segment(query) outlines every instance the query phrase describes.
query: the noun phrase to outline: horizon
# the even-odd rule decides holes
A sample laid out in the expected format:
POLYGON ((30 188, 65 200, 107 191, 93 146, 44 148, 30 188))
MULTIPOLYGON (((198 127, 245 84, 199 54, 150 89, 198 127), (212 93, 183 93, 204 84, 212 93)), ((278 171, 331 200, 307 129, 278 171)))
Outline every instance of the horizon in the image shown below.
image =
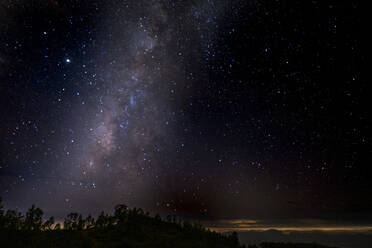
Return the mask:
POLYGON ((307 1, 175 0, 44 1, 4 0, 0 6, 0 137, 0 193, 7 208, 25 212, 33 204, 43 209, 45 214, 62 220, 70 211, 96 215, 101 211, 111 211, 116 204, 123 203, 155 213, 199 221, 221 232, 235 230, 242 233, 241 239, 247 242, 256 236, 265 239, 267 234, 277 240, 308 240, 326 237, 306 235, 319 232, 328 235, 336 235, 335 242, 349 236, 352 243, 371 238, 372 214, 372 153, 370 96, 368 88, 366 26, 363 4, 357 1, 339 2, 311 0, 307 1), (272 227, 281 234, 270 233, 272 227))

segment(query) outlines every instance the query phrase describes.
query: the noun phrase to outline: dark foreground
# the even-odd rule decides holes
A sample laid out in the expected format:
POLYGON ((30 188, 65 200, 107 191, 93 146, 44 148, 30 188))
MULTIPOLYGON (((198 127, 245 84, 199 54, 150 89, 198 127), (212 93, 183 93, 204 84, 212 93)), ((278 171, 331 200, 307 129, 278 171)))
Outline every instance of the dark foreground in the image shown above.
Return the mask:
MULTIPOLYGON (((178 248, 200 248, 241 248, 246 246, 240 244, 236 233, 222 234, 210 231, 198 224, 177 220, 169 216, 164 220, 158 215, 153 217, 138 208, 130 209, 123 205, 119 205, 116 207, 113 215, 109 215, 102 212, 96 220, 90 216, 83 218, 79 213, 72 213, 67 216, 63 223, 56 223, 52 217, 43 222, 43 211, 33 206, 28 211, 25 216, 20 213, 13 210, 3 211, 0 200, 0 247, 46 247, 50 248, 57 247, 99 247, 158 248, 178 248)), ((314 244, 292 244, 270 243, 263 243, 259 246, 251 245, 247 248, 325 248, 327 247, 314 244)))

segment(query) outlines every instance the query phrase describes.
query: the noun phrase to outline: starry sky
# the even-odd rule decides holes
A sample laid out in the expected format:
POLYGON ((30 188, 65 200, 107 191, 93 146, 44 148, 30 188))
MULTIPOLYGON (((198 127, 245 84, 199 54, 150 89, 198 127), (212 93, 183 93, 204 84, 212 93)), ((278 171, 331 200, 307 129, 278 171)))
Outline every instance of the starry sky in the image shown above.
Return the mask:
POLYGON ((366 63, 362 7, 357 1, 295 1, 139 0, 79 1, 3 0, 0 4, 0 153, 0 194, 6 206, 24 211, 34 203, 43 209, 46 214, 61 217, 72 211, 96 214, 102 210, 110 211, 118 202, 142 208, 153 213, 172 214, 183 217, 206 220, 237 219, 313 219, 372 220, 371 169, 372 141, 368 131, 372 126, 365 73, 366 63))

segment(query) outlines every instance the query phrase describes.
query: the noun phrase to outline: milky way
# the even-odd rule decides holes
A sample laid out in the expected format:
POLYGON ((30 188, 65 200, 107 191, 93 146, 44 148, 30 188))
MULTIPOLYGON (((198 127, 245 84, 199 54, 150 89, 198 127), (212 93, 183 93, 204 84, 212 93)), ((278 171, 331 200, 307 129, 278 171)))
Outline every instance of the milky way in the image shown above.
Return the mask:
MULTIPOLYGON (((171 153, 185 145, 178 143, 179 148, 174 149, 175 137, 175 118, 180 114, 175 112, 174 103, 184 101, 182 94, 186 86, 185 81, 191 78, 185 74, 184 52, 198 60, 202 59, 202 55, 182 47, 182 41, 197 42, 195 48, 202 48, 201 40, 206 27, 202 24, 206 19, 223 12, 224 6, 206 3, 186 6, 154 2, 149 5, 145 0, 128 3, 111 3, 106 6, 96 6, 93 11, 100 15, 99 22, 94 29, 77 30, 82 34, 81 40, 72 42, 78 49, 61 48, 66 51, 60 57, 55 59, 56 66, 68 72, 61 75, 68 86, 55 87, 57 94, 52 102, 57 108, 69 106, 58 118, 57 131, 53 129, 49 132, 43 142, 55 136, 55 144, 47 148, 54 157, 41 162, 42 172, 35 174, 37 189, 33 194, 43 194, 55 199, 53 205, 67 204, 71 208, 79 208, 81 197, 96 203, 91 207, 104 207, 120 202, 161 207, 169 207, 171 199, 163 199, 159 193, 160 182, 178 170, 170 167, 171 153), (169 12, 171 8, 178 8, 181 14, 169 12), (188 32, 192 37, 187 37, 181 32, 188 32), (105 199, 108 193, 111 199, 105 199), (196 23, 195 18, 201 20, 196 23)), ((46 39, 60 31, 53 27, 46 27, 39 35, 46 39)), ((83 22, 84 17, 68 16, 68 22, 72 27, 78 22, 83 22)), ((51 6, 64 14, 68 13, 69 7, 56 4, 51 6)), ((17 173, 22 180, 28 181, 19 170, 17 173)), ((52 55, 44 55, 44 59, 49 60, 52 55)), ((44 54, 49 54, 49 48, 45 47, 44 54)), ((18 8, 9 3, 8 8, 18 8)))
MULTIPOLYGON (((110 28, 100 31, 97 36, 112 37, 113 43, 96 47, 103 50, 96 55, 95 61, 108 61, 99 65, 103 75, 96 82, 95 87, 102 87, 89 107, 87 116, 83 114, 87 108, 82 107, 79 114, 83 115, 83 120, 78 122, 76 128, 81 129, 79 137, 84 148, 80 154, 75 155, 79 162, 72 170, 71 174, 82 180, 94 183, 94 187, 110 187, 116 196, 121 196, 120 201, 133 199, 132 193, 137 191, 137 187, 144 187, 151 188, 150 180, 159 174, 157 161, 152 159, 152 154, 160 151, 164 145, 164 140, 173 138, 169 134, 164 119, 166 118, 165 113, 170 111, 166 106, 167 102, 163 95, 169 91, 168 78, 163 76, 167 72, 171 73, 175 70, 172 65, 171 52, 167 50, 169 39, 169 27, 162 30, 156 30, 161 26, 166 24, 167 17, 159 3, 152 6, 144 6, 143 13, 146 17, 135 15, 124 23, 114 24, 110 28)), ((123 13, 117 13, 119 20, 123 13)), ((114 19, 109 21, 114 23, 114 19)))
POLYGON ((360 22, 357 4, 340 4, 341 13, 337 13, 334 6, 315 1, 291 4, 274 1, 129 1, 3 1, 0 8, 0 51, 1 135, 0 194, 7 206, 24 210, 34 203, 59 218, 72 211, 95 214, 102 210, 110 210, 115 204, 124 203, 154 212, 198 218, 333 218, 364 215, 372 211, 372 204, 364 199, 370 192, 370 169, 363 166, 371 161, 371 139, 367 134, 371 125, 362 67, 365 63, 359 38, 360 22))

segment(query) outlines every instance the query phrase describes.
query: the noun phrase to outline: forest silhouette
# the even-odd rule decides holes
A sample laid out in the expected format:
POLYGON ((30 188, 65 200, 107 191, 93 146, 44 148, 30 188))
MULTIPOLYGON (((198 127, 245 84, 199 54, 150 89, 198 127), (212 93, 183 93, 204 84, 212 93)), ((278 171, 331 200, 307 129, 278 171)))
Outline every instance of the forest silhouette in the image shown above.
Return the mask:
POLYGON ((264 243, 257 245, 250 245, 246 246, 239 243, 238 234, 234 232, 224 234, 211 231, 199 224, 181 220, 168 216, 164 219, 157 215, 153 216, 139 208, 130 208, 122 204, 115 207, 113 215, 108 214, 102 211, 96 219, 89 214, 85 219, 80 213, 69 213, 63 222, 56 222, 53 216, 45 220, 43 220, 43 210, 32 205, 25 215, 14 210, 4 211, 0 197, 0 247, 47 247, 51 248, 64 247, 100 247, 115 248, 113 247, 134 248, 189 248, 193 247, 198 248, 272 248, 327 248, 327 247, 315 244, 264 243))

